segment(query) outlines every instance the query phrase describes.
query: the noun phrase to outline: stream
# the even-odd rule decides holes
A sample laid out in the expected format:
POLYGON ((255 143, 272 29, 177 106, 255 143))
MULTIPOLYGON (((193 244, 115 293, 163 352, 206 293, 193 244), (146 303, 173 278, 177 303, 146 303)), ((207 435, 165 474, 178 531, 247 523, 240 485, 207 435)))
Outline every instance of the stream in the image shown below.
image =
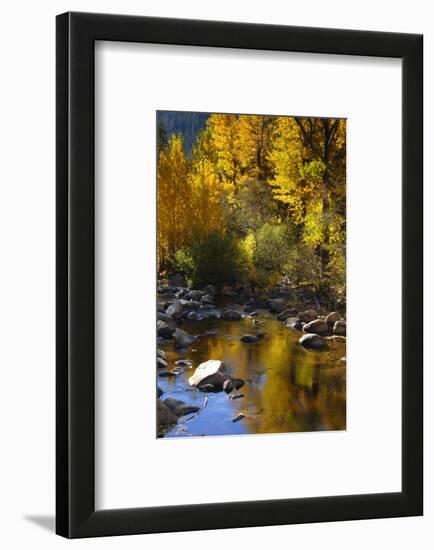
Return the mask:
POLYGON ((302 332, 287 327, 265 310, 259 310, 255 321, 247 315, 238 321, 225 321, 218 318, 192 322, 182 322, 178 327, 193 335, 200 335, 199 339, 186 350, 175 350, 174 343, 170 341, 157 346, 166 352, 170 370, 175 367, 175 361, 182 359, 192 359, 193 367, 183 369, 175 378, 162 378, 157 375, 157 383, 164 393, 161 399, 172 397, 201 408, 198 414, 189 414, 179 419, 178 424, 163 435, 167 438, 210 435, 257 434, 292 432, 303 432, 346 429, 346 363, 341 360, 346 354, 345 343, 329 341, 327 351, 312 351, 304 349, 298 342, 302 332), (228 396, 224 391, 217 393, 207 393, 190 386, 188 380, 198 365, 210 359, 222 360, 231 367, 231 374, 246 381, 242 388, 228 396), (247 333, 255 334, 260 331, 265 333, 265 338, 253 343, 240 342, 240 336, 247 333), (240 421, 232 421, 238 415, 245 415, 240 421), (243 396, 235 399, 231 398, 234 394, 243 396))

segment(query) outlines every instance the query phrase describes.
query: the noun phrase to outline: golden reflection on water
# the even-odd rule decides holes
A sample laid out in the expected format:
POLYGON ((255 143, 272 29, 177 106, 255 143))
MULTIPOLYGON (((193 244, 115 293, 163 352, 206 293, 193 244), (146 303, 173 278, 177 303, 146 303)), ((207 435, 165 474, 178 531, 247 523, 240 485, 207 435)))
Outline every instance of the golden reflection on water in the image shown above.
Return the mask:
MULTIPOLYGON (((247 381, 240 391, 245 397, 232 401, 224 394, 211 394, 209 398, 207 416, 199 421, 201 435, 233 433, 271 433, 328 430, 344 430, 346 426, 346 367, 341 358, 345 356, 345 343, 329 342, 329 349, 324 352, 307 351, 297 343, 301 333, 287 328, 275 319, 262 319, 259 330, 266 332, 266 338, 250 345, 239 340, 241 334, 257 332, 249 318, 236 322, 212 320, 189 324, 185 323, 182 328, 193 334, 203 334, 188 352, 176 353, 170 345, 166 347, 170 364, 180 357, 194 359, 195 366, 209 359, 219 359, 231 365, 234 375, 247 381), (242 421, 243 426, 232 423, 231 419, 240 412, 246 416, 242 421), (203 335, 208 330, 217 330, 219 334, 212 336, 203 335), (213 399, 217 405, 213 412, 213 399)), ((198 397, 189 389, 187 380, 195 370, 189 370, 176 379, 177 398, 190 400, 198 397), (187 391, 182 396, 182 387, 187 391)), ((192 422, 190 435, 194 435, 194 423, 192 422)), ((164 382, 165 386, 170 390, 170 382, 164 382)))

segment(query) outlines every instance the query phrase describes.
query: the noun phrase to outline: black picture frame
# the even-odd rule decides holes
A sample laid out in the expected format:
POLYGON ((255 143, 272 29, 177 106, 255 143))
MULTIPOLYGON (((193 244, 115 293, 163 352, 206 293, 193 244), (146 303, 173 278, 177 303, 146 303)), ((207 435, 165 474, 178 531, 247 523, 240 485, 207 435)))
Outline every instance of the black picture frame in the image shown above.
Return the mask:
POLYGON ((56 533, 69 538, 333 521, 423 515, 422 326, 423 322, 422 255, 423 220, 422 117, 423 39, 421 35, 190 20, 84 13, 65 13, 57 17, 56 99, 57 133, 56 303, 56 533), (402 62, 402 223, 402 492, 390 493, 157 507, 127 509, 95 510, 94 341, 95 332, 94 155, 94 46, 96 40, 199 46, 399 58, 402 62))

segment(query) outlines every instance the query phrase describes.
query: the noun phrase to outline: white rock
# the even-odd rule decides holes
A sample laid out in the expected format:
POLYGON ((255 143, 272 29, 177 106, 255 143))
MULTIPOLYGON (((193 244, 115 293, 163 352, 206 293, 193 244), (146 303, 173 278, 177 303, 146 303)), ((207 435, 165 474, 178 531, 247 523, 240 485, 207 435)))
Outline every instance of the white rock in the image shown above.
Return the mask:
POLYGON ((223 383, 229 378, 227 368, 223 362, 219 360, 212 360, 212 359, 198 365, 195 372, 188 380, 191 386, 199 387, 205 384, 210 384, 222 387, 223 383))

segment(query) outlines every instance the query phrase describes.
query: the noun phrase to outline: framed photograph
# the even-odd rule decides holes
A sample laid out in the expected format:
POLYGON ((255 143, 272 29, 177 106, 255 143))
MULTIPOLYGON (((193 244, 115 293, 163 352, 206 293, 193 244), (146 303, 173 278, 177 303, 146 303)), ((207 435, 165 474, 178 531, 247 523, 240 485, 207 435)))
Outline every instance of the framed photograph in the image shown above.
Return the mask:
POLYGON ((421 35, 66 12, 57 17, 57 287, 56 358, 57 364, 56 533, 70 538, 422 515, 423 509, 422 386, 422 80, 423 41, 421 35))

